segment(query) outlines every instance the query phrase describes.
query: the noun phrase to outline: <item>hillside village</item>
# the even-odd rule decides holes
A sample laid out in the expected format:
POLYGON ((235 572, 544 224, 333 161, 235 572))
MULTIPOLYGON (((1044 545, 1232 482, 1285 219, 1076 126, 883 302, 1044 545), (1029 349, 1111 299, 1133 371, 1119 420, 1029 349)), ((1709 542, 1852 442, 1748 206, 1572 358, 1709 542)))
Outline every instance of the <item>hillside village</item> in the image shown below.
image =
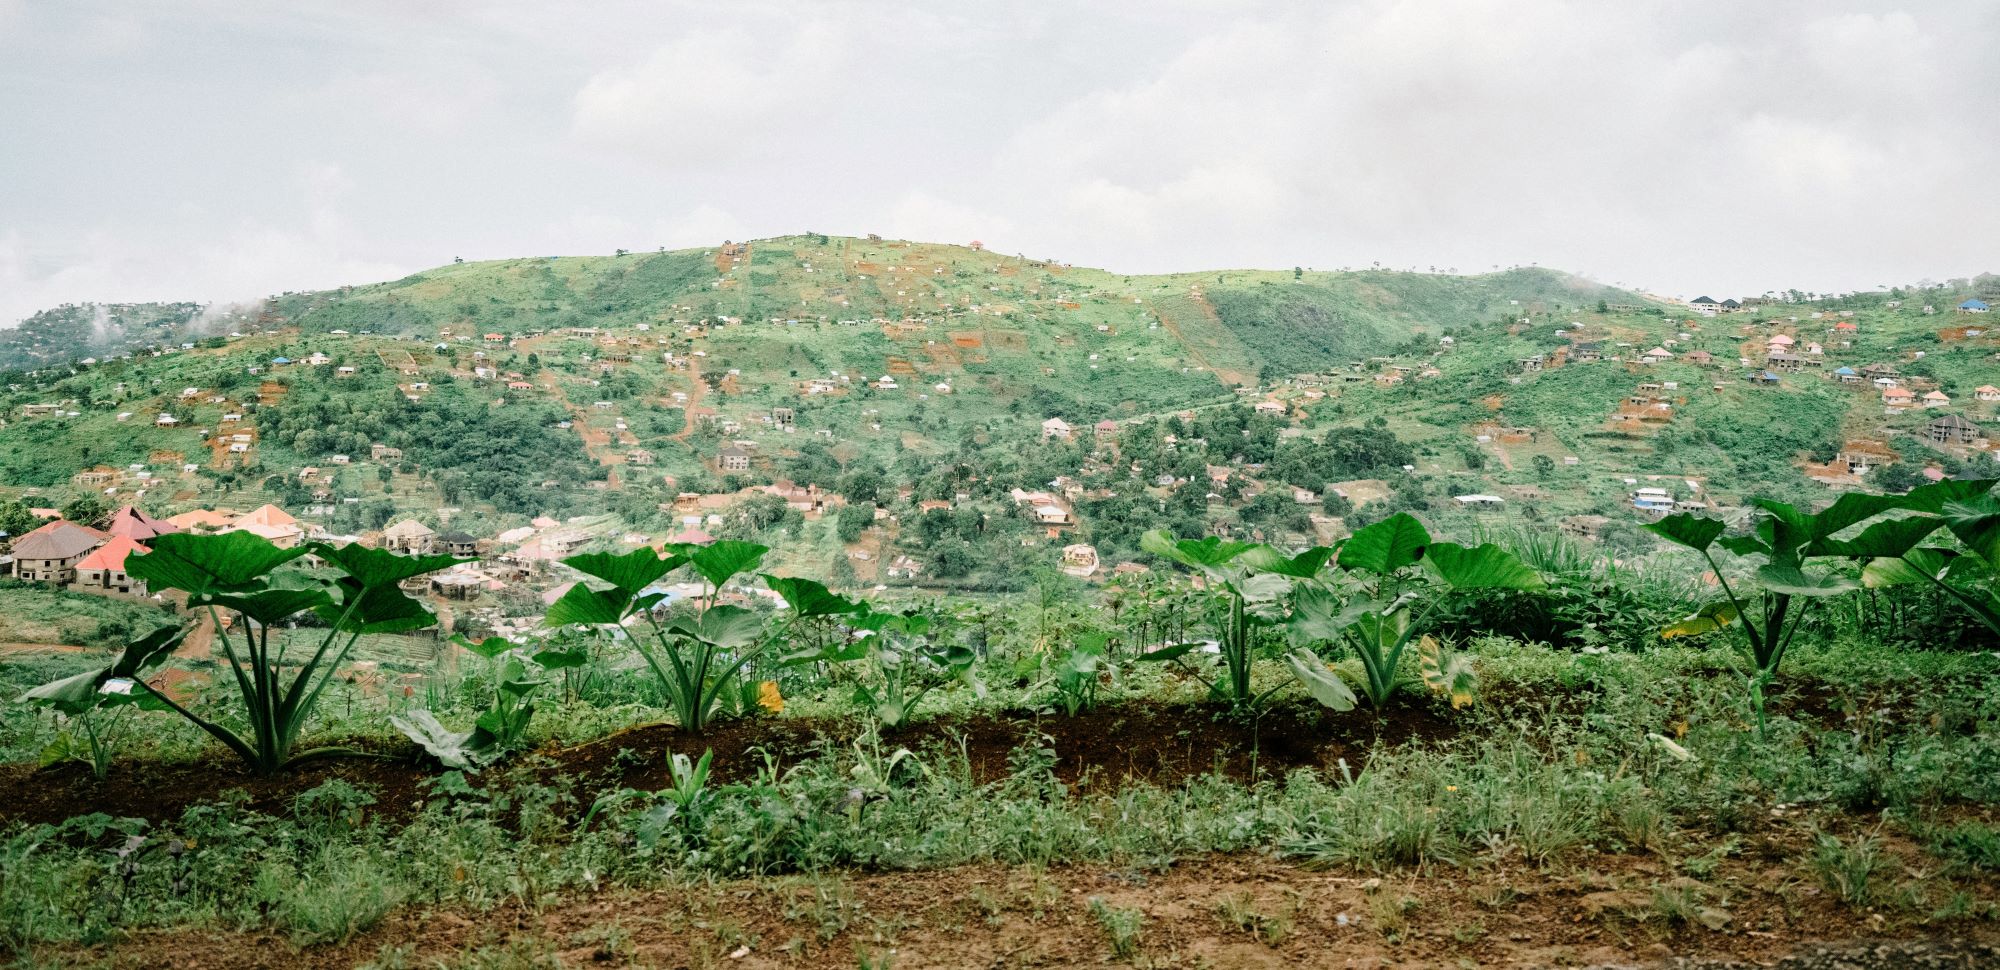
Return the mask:
POLYGON ((776 569, 887 592, 1013 589, 1044 571, 1088 582, 1122 582, 1149 569, 1137 536, 1153 525, 1295 545, 1328 542, 1399 510, 1421 511, 1447 532, 1546 527, 1618 549, 1647 541, 1636 526, 1677 509, 1734 517, 1753 493, 1823 505, 1844 490, 1891 490, 1992 465, 2000 403, 2000 337, 1986 324, 1996 280, 1824 300, 1793 296, 1672 302, 1529 270, 1487 276, 1296 271, 1129 277, 958 247, 804 235, 680 253, 448 266, 397 283, 275 298, 228 330, 5 376, 0 494, 27 514, 4 564, 17 578, 127 598, 149 595, 122 576, 122 559, 162 530, 251 531, 282 545, 329 539, 477 557, 420 589, 463 629, 502 630, 576 579, 554 561, 577 552, 749 538, 774 546, 776 569))

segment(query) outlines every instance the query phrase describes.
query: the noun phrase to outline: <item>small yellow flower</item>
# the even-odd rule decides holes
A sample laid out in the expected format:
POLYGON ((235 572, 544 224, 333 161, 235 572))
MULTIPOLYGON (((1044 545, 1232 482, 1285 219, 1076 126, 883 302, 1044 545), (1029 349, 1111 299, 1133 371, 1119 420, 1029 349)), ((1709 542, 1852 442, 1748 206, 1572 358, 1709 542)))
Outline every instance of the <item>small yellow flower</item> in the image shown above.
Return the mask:
POLYGON ((1448 791, 1455 792, 1458 790, 1458 786, 1454 785, 1448 785, 1447 788, 1448 791))

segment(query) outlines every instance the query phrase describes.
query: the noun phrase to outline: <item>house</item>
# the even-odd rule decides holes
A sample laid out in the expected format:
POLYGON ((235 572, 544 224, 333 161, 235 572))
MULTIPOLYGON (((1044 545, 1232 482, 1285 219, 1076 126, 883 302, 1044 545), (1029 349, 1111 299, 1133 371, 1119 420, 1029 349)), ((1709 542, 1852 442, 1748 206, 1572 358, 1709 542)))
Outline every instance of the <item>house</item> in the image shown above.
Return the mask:
POLYGON ((294 548, 303 541, 304 531, 296 519, 275 505, 267 504, 232 521, 220 531, 246 531, 263 538, 281 548, 294 548))
POLYGON ((1832 372, 1833 379, 1844 384, 1856 384, 1862 381, 1861 376, 1850 367, 1843 366, 1832 372))
POLYGON ((174 426, 179 423, 178 419, 170 413, 162 413, 156 417, 155 426, 174 426))
POLYGON ((1559 531, 1563 534, 1579 539, 1594 540, 1598 538, 1611 521, 1608 517, 1600 515, 1574 515, 1563 518, 1559 523, 1559 531))
POLYGON ((156 519, 132 506, 126 506, 113 514, 107 526, 106 532, 115 537, 124 537, 143 542, 161 535, 180 532, 182 528, 169 522, 156 519))
POLYGON ((1672 496, 1663 489, 1655 487, 1639 488, 1632 493, 1631 501, 1634 509, 1642 512, 1663 515, 1674 511, 1675 501, 1672 496))
POLYGON ((435 538, 434 549, 450 556, 465 558, 477 556, 477 539, 469 534, 459 531, 445 532, 435 538))
POLYGON ((1059 570, 1065 574, 1078 578, 1086 578, 1096 573, 1101 565, 1099 554, 1093 545, 1079 543, 1066 546, 1062 549, 1059 570))
POLYGON ((370 456, 372 461, 378 462, 393 461, 400 461, 404 455, 401 449, 388 446, 379 443, 371 444, 370 456))
POLYGON ((1708 366, 1712 364, 1714 359, 1710 353, 1704 350, 1695 350, 1683 355, 1682 361, 1699 366, 1708 366))
POLYGON ((1255 413, 1282 416, 1288 412, 1288 408, 1283 402, 1271 400, 1259 401, 1254 407, 1255 413))
POLYGON ((551 556, 562 557, 576 553, 589 543, 590 537, 584 533, 572 530, 566 530, 543 537, 542 546, 551 556))
POLYGON ((737 471, 747 471, 750 467, 750 453, 739 447, 732 445, 720 449, 717 456, 717 464, 719 469, 726 472, 737 471))
POLYGON ((179 530, 198 533, 218 531, 230 525, 235 519, 234 514, 210 510, 198 509, 171 516, 165 522, 179 530))
POLYGON ((795 410, 790 407, 773 407, 771 411, 771 420, 773 425, 782 428, 789 428, 795 424, 795 410))
POLYGON ((1959 313, 1987 313, 1991 309, 1986 302, 1975 298, 1964 300, 1956 308, 1959 313))
POLYGON ((475 574, 453 572, 433 575, 429 578, 428 585, 431 592, 443 598, 455 600, 468 600, 477 597, 487 581, 475 574))
POLYGON ((70 521, 58 519, 31 531, 15 541, 11 551, 14 561, 14 572, 17 578, 28 581, 64 584, 75 579, 77 565, 86 555, 111 538, 108 534, 70 521))
POLYGON ((1767 345, 1774 348, 1783 347, 1792 347, 1795 343, 1794 338, 1783 334, 1778 334, 1768 338, 1767 345))
POLYGON ((1689 302, 1689 306, 1697 311, 1710 314, 1719 313, 1722 309, 1722 304, 1708 296, 1703 296, 1689 302))
POLYGON ((1476 511, 1497 510, 1503 506, 1504 500, 1500 497, 1488 494, 1469 494, 1455 497, 1455 501, 1459 503, 1460 507, 1476 511))
POLYGON ((1949 444, 1967 444, 1982 436, 1974 423, 1959 415, 1951 414, 1939 417, 1928 423, 1927 436, 1934 442, 1949 444))
POLYGON ((1719 312, 1734 312, 1743 309, 1744 305, 1740 302, 1732 298, 1725 298, 1718 306, 1719 312))
POLYGON ((130 577, 125 571, 127 558, 132 552, 146 554, 151 550, 127 535, 116 535, 77 562, 75 566, 74 588, 145 597, 147 590, 144 582, 130 577))
POLYGON ((1933 390, 1921 396, 1921 407, 1928 408, 1945 407, 1950 405, 1950 398, 1940 391, 1933 390))
POLYGON ((1912 405, 1915 401, 1915 395, 1908 390, 1900 387, 1890 387, 1883 392, 1882 399, 1885 405, 1893 407, 1906 407, 1912 405))
POLYGON ((432 552, 436 543, 436 531, 427 526, 410 518, 390 525, 383 533, 381 547, 390 551, 416 555, 426 555, 432 552))
POLYGON ((1054 439, 1068 441, 1072 436, 1072 430, 1070 425, 1059 417, 1051 417, 1042 422, 1042 436, 1044 440, 1054 439))
POLYGON ((1874 468, 1895 463, 1899 457, 1884 445, 1877 442, 1865 440, 1854 440, 1846 443, 1836 456, 1836 463, 1844 465, 1849 475, 1864 475, 1874 468))
POLYGON ((1841 321, 1836 323, 1832 329, 1837 332, 1842 333, 1855 333, 1858 329, 1858 325, 1851 321, 1841 321))
POLYGON ((1985 402, 2000 402, 2000 388, 1992 385, 1983 385, 1975 390, 1976 399, 1985 402))
POLYGON ((1641 359, 1642 363, 1653 364, 1662 363, 1673 359, 1675 355, 1663 347, 1654 347, 1643 354, 1641 359))
MULTIPOLYGON (((1518 359, 1514 362, 1521 372, 1526 373, 1538 372, 1544 369, 1545 359, 1541 354, 1531 357, 1518 359)), ((1400 378, 1395 382, 1400 384, 1400 378)))
POLYGON ((1576 362, 1594 362, 1602 359, 1603 355, 1601 342, 1580 342, 1573 346, 1570 355, 1570 359, 1576 362))
POLYGON ((73 484, 80 488, 91 489, 101 488, 116 483, 118 476, 118 471, 101 467, 76 473, 72 478, 73 484))

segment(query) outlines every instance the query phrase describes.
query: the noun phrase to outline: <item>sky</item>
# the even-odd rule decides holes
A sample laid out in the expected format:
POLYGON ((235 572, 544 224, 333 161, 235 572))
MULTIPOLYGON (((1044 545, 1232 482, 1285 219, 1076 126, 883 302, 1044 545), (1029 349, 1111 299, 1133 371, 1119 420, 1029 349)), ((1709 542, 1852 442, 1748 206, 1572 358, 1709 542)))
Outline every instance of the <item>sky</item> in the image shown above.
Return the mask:
POLYGON ((675 248, 807 231, 953 242, 1135 273, 1243 267, 1387 268, 1471 272, 1532 263, 1678 297, 1845 291, 2000 271, 2000 3, 1686 0, 1367 0, 1284 3, 1213 0, 954 4, 488 0, 143 0, 0 0, 0 326, 66 301, 226 301, 398 277, 449 261, 675 248))

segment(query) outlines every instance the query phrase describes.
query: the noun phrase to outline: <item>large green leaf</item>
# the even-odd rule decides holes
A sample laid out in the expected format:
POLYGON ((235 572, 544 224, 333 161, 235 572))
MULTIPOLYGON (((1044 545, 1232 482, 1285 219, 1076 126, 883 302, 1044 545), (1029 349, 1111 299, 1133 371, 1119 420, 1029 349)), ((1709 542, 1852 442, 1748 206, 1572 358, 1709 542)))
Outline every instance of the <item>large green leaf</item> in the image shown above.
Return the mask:
POLYGON ((1340 547, 1337 561, 1342 568, 1363 570, 1380 575, 1386 575, 1413 564, 1423 557, 1432 539, 1419 521, 1406 513, 1398 513, 1388 518, 1357 531, 1340 547))
POLYGON ((353 542, 337 547, 329 543, 319 542, 310 545, 310 549, 321 558, 340 569, 362 585, 368 587, 393 585, 406 579, 474 560, 442 555, 404 555, 381 549, 372 549, 353 542))
POLYGON ((833 592, 817 581, 798 577, 781 577, 764 573, 763 578, 769 588, 781 596, 796 618, 854 614, 866 612, 868 607, 865 602, 848 599, 833 592))
POLYGON ((1771 563, 1760 567, 1756 574, 1759 583, 1769 592, 1784 595, 1818 597, 1838 595, 1858 588, 1852 579, 1830 571, 1811 576, 1797 566, 1783 563, 1771 563))
POLYGON ((135 678, 144 670, 166 659, 181 642, 187 630, 179 627, 163 627, 155 630, 132 642, 105 666, 41 685, 26 692, 20 697, 21 702, 52 708, 66 715, 74 716, 96 707, 118 702, 103 692, 104 685, 111 680, 135 678))
MULTIPOLYGON (((1738 556, 1771 555, 1772 551, 1769 537, 1753 534, 1747 535, 1721 536, 1715 544, 1738 556)), ((1769 532, 1768 528, 1762 531, 1769 532)))
POLYGON ((407 632, 428 627, 436 622, 436 617, 419 603, 394 586, 363 587, 350 577, 337 583, 343 594, 340 603, 328 602, 314 608, 317 614, 344 632, 367 634, 407 632))
POLYGON ((543 623, 548 626, 564 626, 573 624, 592 625, 617 624, 623 619, 632 600, 632 595, 621 589, 594 590, 580 582, 575 584, 546 611, 543 623))
POLYGON ((679 617, 670 625, 672 631, 726 650, 732 650, 754 644, 763 633, 763 621, 759 615, 745 608, 725 604, 710 608, 697 617, 679 617))
POLYGON ((513 648, 515 645, 504 637, 490 637, 476 642, 462 636, 453 636, 452 642, 486 659, 493 659, 513 648))
POLYGON ((133 553, 126 558, 126 571, 132 578, 145 581, 152 590, 178 589, 192 594, 243 591, 277 567, 309 552, 304 546, 284 550, 252 533, 239 531, 210 535, 172 533, 149 539, 150 553, 133 553))
POLYGON ((1840 496, 1832 505, 1811 517, 1811 531, 1815 539, 1826 538, 1885 512, 1906 507, 1904 497, 1851 492, 1840 496))
POLYGON ((1901 507, 1914 511, 1942 514, 1947 505, 1972 501, 1990 495, 2000 480, 1990 479, 1966 480, 1946 479, 1914 488, 1901 498, 1901 507))
POLYGON ((1242 563, 1257 571, 1299 579, 1313 579, 1336 551, 1331 547, 1312 547, 1290 557, 1285 556, 1282 552, 1268 545, 1258 545, 1242 553, 1242 563))
POLYGON ((1913 548, 1943 524, 1942 520, 1926 516, 1909 516, 1901 518, 1885 520, 1868 526, 1850 540, 1824 538, 1816 540, 1806 547, 1806 556, 1874 557, 1898 557, 1913 548))
POLYGON ((1944 521, 1952 533, 1974 554, 1996 568, 2000 568, 2000 501, 1990 494, 1981 494, 1975 498, 1947 503, 1944 507, 1944 521))
POLYGON ((1546 580, 1510 552, 1490 543, 1470 548, 1452 543, 1433 543, 1428 550, 1424 559, 1430 569, 1445 583, 1455 589, 1498 589, 1533 590, 1546 588, 1546 580))
POLYGON ((731 578, 739 574, 757 570, 769 548, 755 543, 725 539, 697 549, 691 556, 692 567, 713 587, 719 589, 731 578))
POLYGON ((1312 651, 1297 649, 1283 656, 1284 663, 1313 698, 1325 706, 1337 712, 1350 711, 1356 707, 1358 700, 1353 691, 1337 673, 1330 669, 1312 651))
POLYGON ((1956 553, 1933 548, 1911 549, 1901 557, 1873 559, 1864 566, 1861 576, 1862 586, 1869 588, 1883 588, 1891 586, 1922 583, 1935 579, 1941 581, 1948 565, 1957 557, 1956 553))
POLYGON ((625 554, 593 553, 570 557, 562 560, 563 564, 585 574, 602 580, 627 593, 636 595, 655 583, 662 577, 687 562, 685 557, 678 555, 663 557, 650 548, 643 547, 625 554))
POLYGON ((1288 640, 1296 646, 1309 646, 1316 643, 1338 640, 1346 629, 1364 613, 1381 608, 1381 604, 1368 600, 1350 608, 1334 593, 1322 587, 1303 584, 1295 589, 1292 601, 1292 612, 1286 623, 1288 640))
POLYGON ((482 732, 455 732, 443 726, 431 712, 419 709, 404 715, 390 715, 390 724, 449 768, 476 772, 489 761, 495 752, 489 747, 479 743, 475 736, 482 736, 482 732))
POLYGON ((308 610, 314 610, 332 603, 331 597, 322 589, 279 589, 262 590, 245 594, 220 594, 190 598, 190 605, 210 605, 239 613, 260 625, 271 625, 308 610))
POLYGON ((1257 546, 1253 543, 1225 540, 1214 535, 1199 539, 1177 539, 1166 530, 1152 530, 1143 534, 1140 543, 1142 550, 1200 571, 1213 573, 1257 546))
POLYGON ((1728 602, 1716 602, 1703 607, 1694 614, 1661 630, 1661 636, 1666 639, 1702 635, 1719 631, 1738 619, 1738 610, 1728 602))
POLYGON ((1706 550, 1726 529, 1725 523, 1718 519, 1699 517, 1684 512, 1667 516, 1656 522, 1645 524, 1644 528, 1672 542, 1699 551, 1706 550))

